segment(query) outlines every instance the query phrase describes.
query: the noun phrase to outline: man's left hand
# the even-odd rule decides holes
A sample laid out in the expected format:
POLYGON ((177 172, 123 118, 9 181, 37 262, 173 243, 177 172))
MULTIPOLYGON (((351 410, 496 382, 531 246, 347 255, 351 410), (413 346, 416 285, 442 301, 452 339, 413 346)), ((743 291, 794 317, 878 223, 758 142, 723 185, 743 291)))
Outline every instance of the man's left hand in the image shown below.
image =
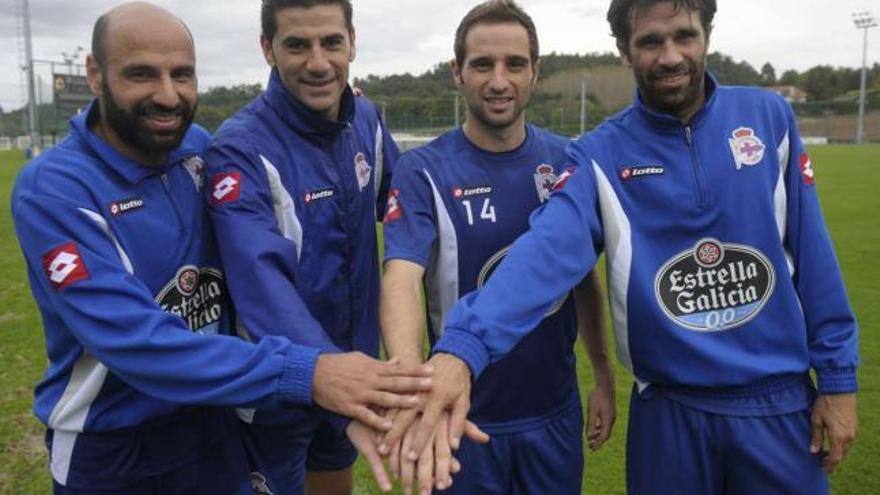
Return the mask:
POLYGON ((810 452, 816 454, 821 450, 827 439, 828 453, 823 462, 823 468, 829 474, 833 473, 840 463, 846 456, 850 446, 856 436, 858 426, 857 403, 856 394, 840 394, 820 395, 815 402, 811 416, 812 430, 810 452))

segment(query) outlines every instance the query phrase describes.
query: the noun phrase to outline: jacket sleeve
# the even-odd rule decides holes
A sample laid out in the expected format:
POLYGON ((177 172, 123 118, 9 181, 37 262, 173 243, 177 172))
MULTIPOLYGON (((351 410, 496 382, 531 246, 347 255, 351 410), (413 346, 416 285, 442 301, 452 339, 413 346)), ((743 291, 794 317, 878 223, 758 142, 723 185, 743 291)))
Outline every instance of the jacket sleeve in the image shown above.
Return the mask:
POLYGON ((415 154, 410 152, 402 157, 398 163, 393 179, 384 222, 385 260, 402 259, 427 267, 433 246, 437 238, 437 228, 435 218, 434 200, 430 186, 415 154))
POLYGON ((530 217, 530 229, 515 241, 509 253, 483 288, 464 297, 454 306, 446 320, 444 333, 433 352, 453 353, 467 363, 475 380, 487 365, 500 359, 539 324, 552 304, 571 290, 583 279, 596 263, 599 251, 596 241, 601 235, 597 203, 595 177, 592 169, 575 148, 570 147, 569 152, 580 166, 563 187, 540 209, 530 217))
POLYGON ((144 393, 168 402, 236 406, 307 405, 311 403, 312 385, 318 350, 293 344, 282 338, 266 339, 257 345, 229 336, 193 334, 182 319, 163 311, 155 301, 148 287, 136 277, 129 261, 100 215, 78 207, 67 201, 44 195, 16 195, 13 207, 15 226, 30 274, 32 288, 46 322, 67 330, 80 346, 126 383, 144 393))
POLYGON ((226 277, 239 322, 239 332, 254 340, 270 335, 283 335, 295 343, 317 348, 324 352, 340 352, 304 303, 297 290, 297 267, 299 258, 292 198, 282 185, 277 173, 271 175, 270 162, 261 156, 228 144, 214 144, 205 155, 209 179, 205 189, 206 199, 226 277))
POLYGON ((857 323, 849 303, 838 262, 824 221, 816 191, 813 165, 805 150, 791 108, 785 105, 789 138, 789 155, 785 178, 788 200, 787 210, 786 245, 793 262, 795 287, 800 299, 807 329, 811 365, 817 372, 819 393, 827 394, 855 392, 857 388, 856 369, 859 361, 857 323))

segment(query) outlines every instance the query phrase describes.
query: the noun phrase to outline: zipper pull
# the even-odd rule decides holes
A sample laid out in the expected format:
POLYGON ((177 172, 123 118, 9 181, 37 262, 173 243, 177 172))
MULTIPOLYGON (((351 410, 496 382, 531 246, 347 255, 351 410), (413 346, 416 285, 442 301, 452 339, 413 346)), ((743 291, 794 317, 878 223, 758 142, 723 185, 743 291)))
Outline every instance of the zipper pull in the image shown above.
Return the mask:
POLYGON ((689 125, 685 127, 685 135, 688 146, 694 145, 693 144, 692 128, 689 125))

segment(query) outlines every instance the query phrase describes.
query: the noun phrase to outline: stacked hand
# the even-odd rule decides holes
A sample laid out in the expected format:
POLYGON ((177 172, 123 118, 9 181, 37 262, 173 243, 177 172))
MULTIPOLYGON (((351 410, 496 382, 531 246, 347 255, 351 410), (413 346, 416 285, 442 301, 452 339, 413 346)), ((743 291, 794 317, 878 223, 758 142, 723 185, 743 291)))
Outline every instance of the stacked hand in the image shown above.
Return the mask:
POLYGON ((386 420, 393 422, 393 426, 380 440, 379 453, 388 456, 392 474, 400 480, 405 492, 409 494, 417 481, 420 494, 430 494, 432 486, 442 490, 452 485, 452 475, 458 472, 462 467, 452 454, 460 445, 462 435, 467 435, 473 442, 488 443, 489 437, 466 419, 470 404, 470 371, 462 361, 452 355, 440 354, 433 357, 427 364, 434 372, 430 391, 420 393, 418 408, 392 409, 385 415, 386 420))
POLYGON ((316 404, 330 411, 353 418, 376 430, 386 431, 392 427, 391 422, 375 412, 374 408, 413 408, 419 405, 418 392, 432 390, 432 370, 430 366, 420 365, 405 365, 396 360, 381 362, 356 351, 343 354, 323 354, 319 356, 314 376, 313 389, 313 399, 316 404))

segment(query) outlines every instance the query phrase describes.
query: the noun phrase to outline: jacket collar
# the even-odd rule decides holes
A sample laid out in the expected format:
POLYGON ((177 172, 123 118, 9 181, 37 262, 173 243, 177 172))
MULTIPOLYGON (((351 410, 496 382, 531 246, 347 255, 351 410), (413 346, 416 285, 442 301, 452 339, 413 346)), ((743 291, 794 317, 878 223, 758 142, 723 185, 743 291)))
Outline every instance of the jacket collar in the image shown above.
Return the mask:
POLYGON ((268 106, 273 109, 278 117, 297 133, 318 138, 330 139, 340 132, 352 126, 355 116, 354 96, 350 87, 347 85, 341 97, 339 120, 332 120, 306 106, 293 95, 283 84, 277 70, 273 68, 264 98, 268 106))
MULTIPOLYGON (((647 107, 638 89, 636 89, 633 106, 636 114, 644 121, 651 126, 656 128, 661 131, 676 132, 684 126, 678 118, 670 114, 655 111, 647 107)), ((706 100, 703 105, 691 119, 689 125, 692 126, 701 120, 706 113, 709 112, 714 105, 716 98, 718 83, 715 77, 707 70, 705 74, 705 83, 704 88, 706 92, 706 100)))
POLYGON ((93 99, 84 111, 70 119, 71 132, 78 136, 79 140, 93 153, 99 157, 106 165, 117 172, 129 182, 133 184, 137 183, 152 175, 165 172, 172 166, 181 162, 183 158, 199 154, 197 149, 191 147, 185 138, 181 146, 169 152, 168 160, 165 165, 159 168, 146 166, 125 156, 102 139, 91 129, 89 123, 98 116, 97 100, 93 99))

